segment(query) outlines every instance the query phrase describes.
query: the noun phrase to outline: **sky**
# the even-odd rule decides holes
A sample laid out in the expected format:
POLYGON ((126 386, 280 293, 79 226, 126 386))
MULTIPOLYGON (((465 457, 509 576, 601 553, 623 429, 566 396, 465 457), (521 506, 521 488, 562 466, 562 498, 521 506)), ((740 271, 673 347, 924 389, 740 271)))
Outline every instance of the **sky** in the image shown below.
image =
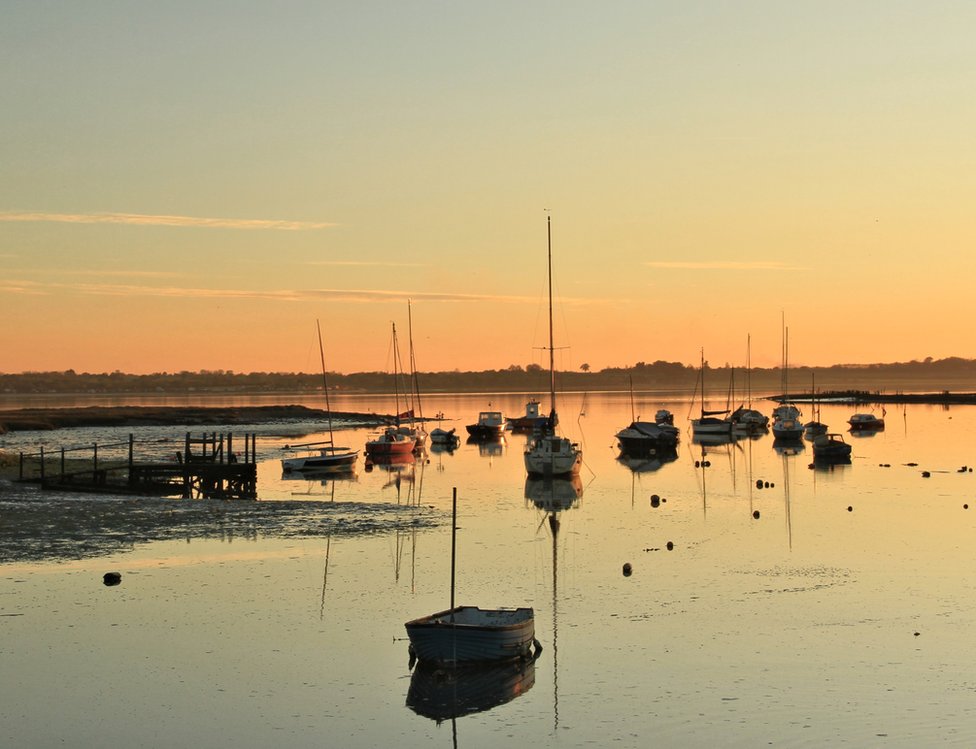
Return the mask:
POLYGON ((497 369, 547 363, 546 220, 551 216, 556 362, 558 369, 625 367, 641 361, 777 366, 786 323, 791 364, 820 365, 976 356, 971 326, 976 230, 972 207, 976 184, 976 4, 967 2, 679 1, 563 2, 184 2, 3 0, 0 46, 0 371, 169 372, 205 370, 315 372, 320 368, 315 322, 321 320, 327 366, 341 372, 390 370, 393 323, 404 353, 411 330, 420 371, 497 369))

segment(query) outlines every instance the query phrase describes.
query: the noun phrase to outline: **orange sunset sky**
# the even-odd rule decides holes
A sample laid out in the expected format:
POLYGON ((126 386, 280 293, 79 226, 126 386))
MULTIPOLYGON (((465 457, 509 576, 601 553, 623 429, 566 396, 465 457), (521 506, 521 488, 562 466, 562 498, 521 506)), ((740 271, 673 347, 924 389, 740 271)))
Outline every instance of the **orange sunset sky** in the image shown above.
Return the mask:
POLYGON ((595 369, 658 360, 745 364, 750 334, 753 366, 779 364, 782 320, 789 326, 791 363, 812 365, 976 356, 972 321, 976 104, 976 4, 955 2, 524 2, 460 3, 211 2, 121 3, 97 1, 81 3, 6 3, 0 33, 0 92, 4 111, 0 149, 0 371, 318 371, 315 319, 321 318, 329 368, 345 372, 389 369, 390 323, 396 322, 405 344, 409 298, 420 370, 486 369, 546 362, 546 210, 552 214, 558 367, 595 369))

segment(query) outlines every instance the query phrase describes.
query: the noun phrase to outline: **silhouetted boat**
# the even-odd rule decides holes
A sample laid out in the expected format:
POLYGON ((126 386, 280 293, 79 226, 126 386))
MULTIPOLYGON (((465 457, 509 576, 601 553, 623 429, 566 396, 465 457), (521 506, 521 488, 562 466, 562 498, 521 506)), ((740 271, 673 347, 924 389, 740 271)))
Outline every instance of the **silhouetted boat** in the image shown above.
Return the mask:
POLYGON ((558 477, 578 474, 582 461, 582 451, 578 444, 556 434, 555 428, 558 423, 556 400, 552 305, 552 263, 551 240, 551 218, 547 216, 548 299, 549 343, 549 363, 551 410, 546 422, 527 443, 523 456, 528 476, 558 477))
POLYGON ((471 437, 476 439, 487 440, 497 439, 503 436, 505 425, 505 421, 500 411, 480 411, 477 422, 466 426, 467 431, 471 437))
POLYGON ((817 436, 813 441, 812 447, 815 460, 829 460, 833 461, 850 460, 852 449, 850 444, 846 443, 842 435, 833 433, 830 433, 817 436))
POLYGON ((451 605, 449 609, 406 622, 405 626, 410 642, 410 654, 421 662, 455 665, 480 662, 525 659, 530 658, 541 649, 534 637, 534 609, 527 607, 512 609, 483 609, 472 606, 455 606, 454 601, 457 495, 455 488, 452 503, 451 605))
POLYGON ((320 324, 316 319, 325 400, 329 434, 329 440, 315 443, 307 443, 294 447, 314 448, 318 446, 318 450, 305 455, 281 459, 282 470, 286 472, 295 471, 330 469, 336 471, 351 471, 358 457, 358 450, 353 450, 347 447, 338 447, 334 445, 334 440, 328 384, 320 324))
POLYGON ((516 417, 507 417, 507 428, 514 432, 530 432, 544 428, 548 420, 547 416, 540 413, 540 402, 534 399, 527 402, 524 415, 516 417))
POLYGON ((885 427, 885 423, 883 418, 876 417, 874 414, 864 413, 854 414, 848 421, 851 430, 882 431, 885 427))

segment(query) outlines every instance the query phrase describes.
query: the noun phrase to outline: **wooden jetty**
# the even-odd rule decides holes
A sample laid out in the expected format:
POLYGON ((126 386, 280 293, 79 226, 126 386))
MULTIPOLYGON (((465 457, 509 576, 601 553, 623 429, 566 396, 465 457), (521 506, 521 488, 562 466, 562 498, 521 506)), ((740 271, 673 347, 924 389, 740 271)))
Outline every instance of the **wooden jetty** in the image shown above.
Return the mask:
POLYGON ((164 496, 177 496, 188 498, 256 499, 256 434, 244 434, 243 454, 234 451, 234 435, 211 433, 196 437, 186 433, 182 450, 161 454, 161 443, 137 442, 130 433, 128 441, 55 449, 32 454, 20 453, 19 481, 39 483, 42 488, 66 491, 164 496))
POLYGON ((865 404, 920 404, 948 406, 953 405, 976 405, 976 392, 956 393, 948 391, 921 393, 905 393, 901 392, 887 393, 858 390, 826 391, 785 394, 768 396, 768 399, 777 402, 807 402, 865 404))

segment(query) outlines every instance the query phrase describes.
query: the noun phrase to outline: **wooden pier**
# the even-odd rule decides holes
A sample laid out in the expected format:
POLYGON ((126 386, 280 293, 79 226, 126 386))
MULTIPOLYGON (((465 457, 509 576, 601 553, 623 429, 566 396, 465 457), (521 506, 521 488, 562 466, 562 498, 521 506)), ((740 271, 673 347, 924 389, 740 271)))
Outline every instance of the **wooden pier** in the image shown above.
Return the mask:
POLYGON ((65 448, 31 454, 20 453, 19 481, 39 483, 42 488, 66 491, 164 496, 177 496, 186 498, 256 499, 256 434, 244 434, 243 453, 235 452, 234 435, 212 433, 196 437, 186 433, 182 450, 166 452, 165 443, 136 442, 131 434, 126 442, 65 448))

